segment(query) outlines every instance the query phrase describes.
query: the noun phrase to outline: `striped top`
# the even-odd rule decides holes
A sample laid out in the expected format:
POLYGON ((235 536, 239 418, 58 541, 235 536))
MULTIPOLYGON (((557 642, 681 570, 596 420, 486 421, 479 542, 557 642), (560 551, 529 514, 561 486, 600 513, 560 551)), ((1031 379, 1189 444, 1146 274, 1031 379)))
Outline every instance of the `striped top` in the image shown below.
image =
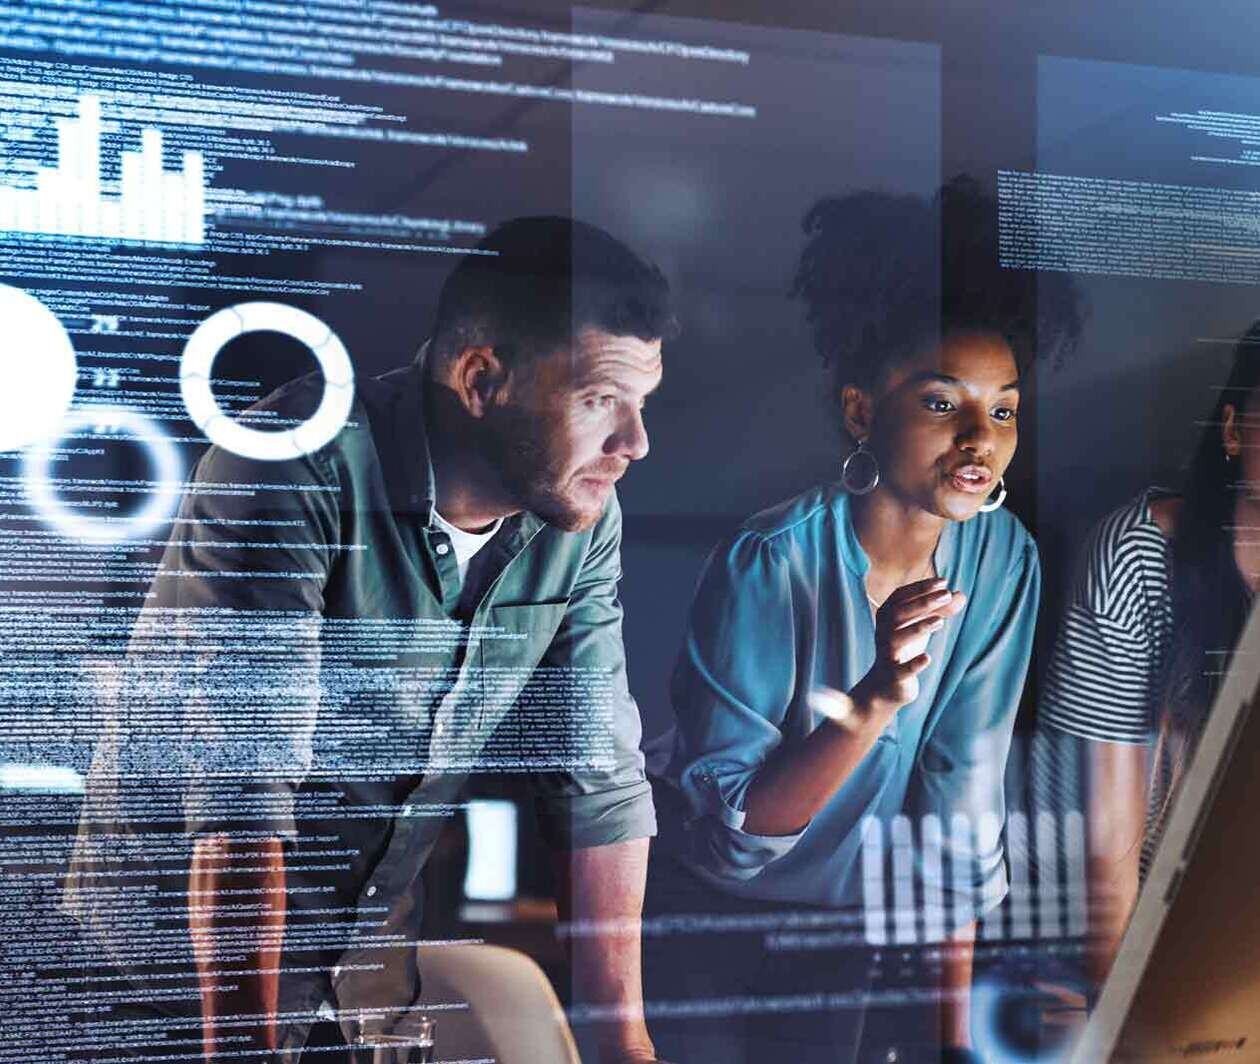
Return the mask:
POLYGON ((1090 535, 1062 621, 1045 680, 1040 709, 1040 721, 1079 738, 1131 744, 1150 744, 1157 724, 1155 702, 1172 633, 1171 547, 1151 515, 1150 502, 1167 493, 1152 487, 1129 504, 1104 517, 1090 535))
MULTIPOLYGON (((1039 724, 1050 725, 1034 739, 1031 769, 1033 798, 1038 807, 1062 812, 1087 807, 1087 740, 1154 745, 1159 725, 1157 700, 1172 637, 1171 545, 1152 517, 1150 503, 1170 493, 1150 487, 1130 503, 1104 517, 1088 538, 1047 671, 1039 711, 1039 724)), ((1158 764, 1149 765, 1152 777, 1139 862, 1139 878, 1144 880, 1161 834, 1171 782, 1171 768, 1162 749, 1158 764)))

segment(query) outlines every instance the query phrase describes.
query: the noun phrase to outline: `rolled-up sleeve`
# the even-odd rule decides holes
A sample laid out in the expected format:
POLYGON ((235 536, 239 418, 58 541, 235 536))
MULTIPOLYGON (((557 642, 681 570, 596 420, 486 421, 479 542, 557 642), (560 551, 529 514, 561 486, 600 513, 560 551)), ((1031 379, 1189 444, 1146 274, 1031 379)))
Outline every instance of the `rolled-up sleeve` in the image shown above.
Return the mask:
POLYGON ((1004 899, 1008 886, 1004 857, 1003 832, 1005 821, 1004 772, 1032 646, 1040 586, 1039 564, 1034 544, 1027 538, 1001 583, 1001 597, 992 605, 990 624, 977 652, 959 665, 959 671, 920 750, 907 797, 907 810, 918 823, 934 816, 943 845, 917 851, 926 895, 942 898, 950 926, 958 927, 976 919, 1004 899))
POLYGON ((700 579, 689 618, 684 644, 673 676, 672 696, 679 729, 673 774, 689 808, 688 850, 691 861, 713 877, 747 880, 771 862, 789 852, 804 833, 767 837, 743 831, 745 794, 757 771, 783 740, 783 725, 797 690, 797 624, 790 567, 771 540, 747 530, 711 554, 700 579))
POLYGON ((621 513, 615 495, 595 529, 561 622, 539 665, 546 671, 567 670, 574 675, 593 674, 600 678, 596 696, 604 705, 574 705, 568 710, 590 735, 598 738, 603 751, 591 766, 569 770, 535 772, 530 775, 540 829, 548 844, 558 849, 592 848, 656 834, 655 810, 640 748, 641 722, 637 704, 629 692, 622 632, 622 610, 617 591, 620 575, 621 513), (592 729, 589 718, 597 715, 602 723, 592 729))

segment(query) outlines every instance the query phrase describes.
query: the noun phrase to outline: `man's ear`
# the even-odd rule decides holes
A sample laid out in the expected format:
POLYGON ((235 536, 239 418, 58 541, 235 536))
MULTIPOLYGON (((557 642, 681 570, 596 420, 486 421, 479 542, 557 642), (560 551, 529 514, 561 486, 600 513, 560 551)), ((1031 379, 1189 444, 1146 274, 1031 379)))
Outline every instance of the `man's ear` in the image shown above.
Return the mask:
POLYGON ((509 386, 511 375, 496 353, 494 347, 489 344, 463 347, 452 361, 446 375, 446 383, 457 395, 461 404, 470 415, 477 418, 485 416, 486 412, 500 401, 509 386))
POLYGON ((873 426, 874 406, 872 398, 866 390, 849 383, 841 389, 841 402, 844 428, 852 438, 860 442, 865 441, 871 434, 873 426))
POLYGON ((1227 458, 1237 458, 1242 449, 1242 442, 1241 433, 1235 405, 1227 403, 1222 407, 1221 433, 1222 445, 1227 458))

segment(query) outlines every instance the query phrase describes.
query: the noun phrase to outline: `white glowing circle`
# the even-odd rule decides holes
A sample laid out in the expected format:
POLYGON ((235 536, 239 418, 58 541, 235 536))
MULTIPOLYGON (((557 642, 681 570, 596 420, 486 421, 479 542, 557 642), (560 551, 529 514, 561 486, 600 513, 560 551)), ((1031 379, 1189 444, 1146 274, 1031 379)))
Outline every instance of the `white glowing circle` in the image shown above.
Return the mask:
POLYGON ((0 355, 0 451, 14 450, 43 439, 56 431, 73 398, 77 373, 76 354, 67 332, 55 315, 38 299, 19 289, 0 284, 0 319, 4 324, 0 355))
MULTIPOLYGON (((1065 1039, 1063 1044, 1046 1044, 1039 1047, 1016 1045, 1004 1027, 1004 1011, 1013 1008, 1022 1008, 1038 1014, 1053 1003, 1031 985, 1011 985, 996 975, 977 978, 973 985, 971 999, 971 1033, 975 1049, 981 1060, 1001 1061, 1005 1064, 1056 1064, 1067 1059, 1072 1044, 1065 1039)), ((1058 1033, 1047 1030, 1048 1035, 1058 1033)))
POLYGON ((101 543, 113 543, 140 538, 169 521, 174 515, 181 494, 184 471, 176 446, 152 420, 128 408, 96 406, 71 411, 60 425, 58 439, 73 433, 108 427, 111 432, 122 429, 126 434, 117 438, 143 444, 154 466, 153 491, 147 503, 137 512, 127 517, 87 517, 66 506, 57 495, 49 473, 54 439, 46 439, 29 448, 24 458, 23 479, 28 501, 41 519, 68 537, 101 543))
POLYGON ((317 317, 289 305, 267 302, 250 302, 219 310, 204 321, 189 337, 181 359, 180 382, 182 397, 191 419, 212 443, 243 457, 271 461, 295 458, 321 448, 335 437, 347 421, 353 402, 354 373, 346 348, 332 330, 317 317), (306 346, 320 365, 326 386, 315 414, 298 426, 278 432, 256 430, 237 423, 220 408, 211 391, 211 368, 221 348, 236 337, 256 331, 275 331, 289 336, 306 346))

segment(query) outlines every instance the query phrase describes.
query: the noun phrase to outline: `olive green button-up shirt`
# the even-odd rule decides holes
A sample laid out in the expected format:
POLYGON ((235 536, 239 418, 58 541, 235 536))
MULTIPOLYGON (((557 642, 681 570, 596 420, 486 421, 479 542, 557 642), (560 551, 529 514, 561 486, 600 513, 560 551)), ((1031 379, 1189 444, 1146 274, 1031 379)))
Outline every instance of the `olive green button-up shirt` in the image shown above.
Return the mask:
MULTIPOLYGON (((424 427, 421 362, 359 384, 351 421, 330 445, 296 459, 261 463, 212 447, 197 466, 112 698, 118 710, 96 751, 66 905, 138 985, 160 987, 172 1012, 196 1011, 195 985, 153 980, 153 948, 137 956, 120 910, 152 925, 142 872, 169 888, 198 834, 219 833, 285 839, 288 904, 280 1007, 284 1046, 297 1053, 316 1010, 335 1002, 342 1017, 382 1015, 411 1003, 419 991, 413 958, 422 914, 420 873, 470 771, 520 771, 530 782, 543 835, 560 849, 597 846, 655 834, 655 818, 641 753, 639 712, 627 688, 618 588, 621 518, 615 497, 592 530, 568 534, 525 512, 506 520, 461 581, 450 540, 433 519, 435 490, 424 427)), ((251 416, 279 425, 302 420, 323 384, 307 377, 276 392, 251 416)), ((191 961, 186 928, 172 917, 167 893, 163 960, 169 970, 191 961)))

